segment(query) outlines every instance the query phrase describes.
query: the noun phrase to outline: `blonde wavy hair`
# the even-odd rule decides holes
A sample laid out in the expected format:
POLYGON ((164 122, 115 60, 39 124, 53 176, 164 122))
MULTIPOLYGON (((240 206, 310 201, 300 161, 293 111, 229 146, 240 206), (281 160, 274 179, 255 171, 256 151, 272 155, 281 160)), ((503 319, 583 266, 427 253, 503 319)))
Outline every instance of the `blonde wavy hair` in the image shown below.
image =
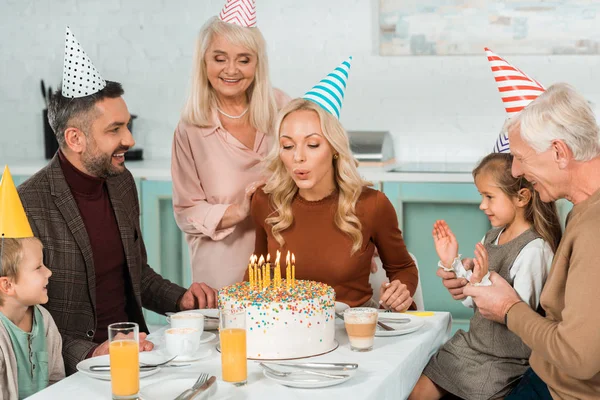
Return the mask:
POLYGON ((213 125, 213 111, 217 105, 216 92, 208 80, 205 56, 213 40, 217 36, 223 37, 232 44, 246 48, 257 56, 257 65, 254 80, 247 90, 249 105, 250 124, 258 130, 265 133, 270 131, 271 124, 277 112, 277 105, 269 78, 268 61, 266 50, 266 43, 262 34, 258 28, 241 27, 237 25, 224 22, 215 16, 208 20, 202 28, 197 41, 191 83, 191 91, 182 112, 182 120, 187 123, 203 127, 209 127, 213 125))
MULTIPOLYGON (((319 117, 322 132, 329 144, 338 155, 338 159, 333 159, 335 186, 339 190, 338 205, 334 217, 334 221, 337 227, 351 238, 353 243, 351 255, 360 249, 362 245, 361 223, 356 214, 356 205, 364 188, 372 184, 362 179, 357 170, 358 163, 351 153, 348 135, 338 120, 314 102, 300 98, 292 101, 278 113, 274 125, 274 130, 279 140, 281 125, 286 116, 296 111, 302 110, 315 111, 319 117)), ((279 244, 283 246, 285 242, 281 232, 290 227, 294 219, 291 206, 294 198, 298 191, 298 187, 286 169, 280 157, 280 145, 276 142, 267 158, 267 168, 271 174, 263 190, 270 195, 271 203, 275 211, 266 219, 266 223, 272 225, 272 233, 279 244)))

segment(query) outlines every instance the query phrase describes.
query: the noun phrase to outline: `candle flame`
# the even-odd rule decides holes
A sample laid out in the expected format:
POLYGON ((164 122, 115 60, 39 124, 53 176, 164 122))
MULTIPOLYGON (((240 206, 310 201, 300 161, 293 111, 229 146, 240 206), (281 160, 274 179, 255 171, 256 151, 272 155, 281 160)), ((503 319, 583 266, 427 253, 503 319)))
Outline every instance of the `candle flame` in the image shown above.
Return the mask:
POLYGON ((266 258, 266 262, 269 263, 270 261, 270 253, 268 253, 266 258))
POLYGON ((279 250, 277 250, 276 253, 276 264, 279 264, 280 262, 280 258, 281 254, 279 250))
POLYGON ((261 255, 258 261, 259 266, 262 266, 265 262, 263 255, 261 255))
POLYGON ((288 250, 286 258, 286 265, 290 265, 290 253, 288 250))
POLYGON ((295 256, 293 252, 291 256, 292 263, 294 266, 295 262, 295 256))

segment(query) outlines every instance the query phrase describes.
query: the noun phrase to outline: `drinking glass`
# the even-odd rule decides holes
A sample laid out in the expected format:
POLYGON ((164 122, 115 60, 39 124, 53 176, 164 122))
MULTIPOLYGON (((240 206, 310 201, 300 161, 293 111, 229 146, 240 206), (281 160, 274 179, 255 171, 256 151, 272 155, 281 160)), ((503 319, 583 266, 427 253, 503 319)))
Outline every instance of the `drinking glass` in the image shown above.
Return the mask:
POLYGON ((112 398, 116 400, 137 399, 139 390, 139 327, 137 323, 129 322, 121 322, 108 325, 111 382, 112 390, 112 398))
POLYGON ((236 386, 244 386, 247 382, 247 359, 246 344, 245 309, 241 308, 235 309, 224 309, 220 311, 219 331, 222 367, 222 377, 223 381, 232 383, 236 386))

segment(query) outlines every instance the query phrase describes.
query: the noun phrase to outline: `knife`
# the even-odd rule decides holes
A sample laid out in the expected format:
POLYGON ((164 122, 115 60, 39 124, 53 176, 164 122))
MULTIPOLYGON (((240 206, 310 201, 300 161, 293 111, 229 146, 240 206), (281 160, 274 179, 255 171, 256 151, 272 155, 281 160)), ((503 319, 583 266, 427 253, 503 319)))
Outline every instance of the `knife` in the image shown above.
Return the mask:
POLYGON ((215 382, 216 381, 216 377, 215 376, 211 376, 206 382, 206 383, 201 386, 190 394, 185 400, 191 400, 198 395, 203 392, 208 390, 215 382))
POLYGON ((263 362, 262 363, 269 365, 271 364, 289 367, 294 367, 298 368, 305 369, 309 368, 319 370, 340 370, 345 371, 350 370, 354 370, 358 368, 358 364, 354 363, 304 363, 282 362, 263 362))

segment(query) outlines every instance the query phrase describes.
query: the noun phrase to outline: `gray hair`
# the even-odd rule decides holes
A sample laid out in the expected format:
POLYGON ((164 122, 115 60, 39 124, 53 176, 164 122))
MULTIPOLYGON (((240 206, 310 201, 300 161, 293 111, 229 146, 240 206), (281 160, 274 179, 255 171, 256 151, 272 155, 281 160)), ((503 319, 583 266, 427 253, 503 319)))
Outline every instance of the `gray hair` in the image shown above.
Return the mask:
POLYGON ((538 153, 544 152, 550 147, 553 140, 561 140, 568 146, 573 153, 574 159, 578 161, 588 161, 600 155, 600 131, 595 116, 586 99, 571 86, 565 83, 558 83, 551 86, 512 120, 508 129, 520 122, 520 133, 522 138, 538 153))
POLYGON ((60 88, 54 93, 48 106, 48 117, 49 123, 55 134, 58 144, 63 149, 66 145, 64 134, 65 130, 70 127, 74 127, 79 129, 87 135, 94 117, 94 107, 96 103, 107 98, 116 98, 123 95, 124 91, 120 83, 111 81, 106 81, 106 85, 102 90, 90 95, 78 98, 71 98, 63 97, 60 88))

